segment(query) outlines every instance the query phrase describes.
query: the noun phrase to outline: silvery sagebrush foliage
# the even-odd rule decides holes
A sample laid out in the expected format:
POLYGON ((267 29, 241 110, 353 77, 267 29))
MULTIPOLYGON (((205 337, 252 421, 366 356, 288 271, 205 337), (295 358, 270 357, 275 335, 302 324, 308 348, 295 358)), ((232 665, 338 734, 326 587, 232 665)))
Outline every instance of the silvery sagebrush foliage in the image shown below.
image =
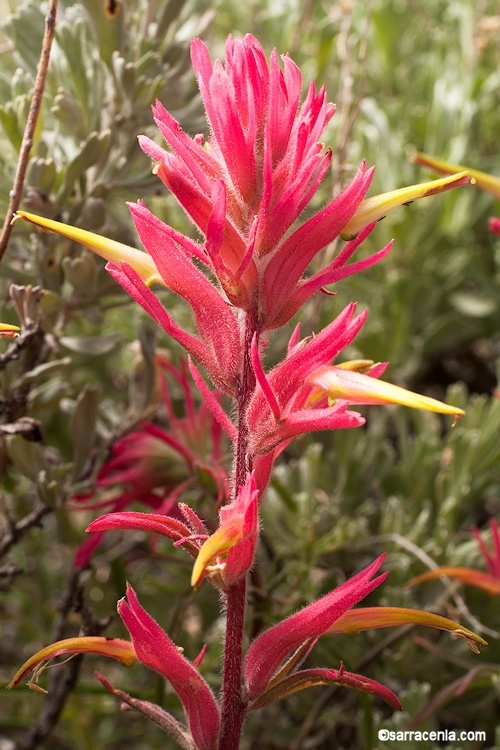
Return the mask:
MULTIPOLYGON (((179 114, 194 126, 201 116, 193 85, 188 76, 189 56, 186 25, 201 32, 212 18, 198 2, 195 9, 182 2, 140 2, 125 14, 119 2, 113 15, 104 2, 61 4, 41 115, 31 153, 23 204, 44 214, 111 231, 121 238, 131 238, 123 218, 123 191, 145 195, 156 190, 156 182, 142 159, 136 136, 138 127, 146 127, 145 112, 152 97, 161 94, 179 114)), ((46 484, 53 480, 54 463, 59 462, 57 486, 66 473, 66 490, 81 474, 95 436, 97 390, 86 387, 78 358, 88 354, 101 382, 124 388, 106 372, 106 357, 117 350, 116 335, 99 335, 103 316, 103 301, 112 289, 107 277, 92 256, 48 236, 13 237, 3 263, 2 300, 7 302, 9 281, 28 288, 11 292, 24 328, 30 328, 29 342, 21 337, 3 363, 4 422, 10 423, 28 415, 36 419, 52 408, 62 416, 72 412, 73 455, 67 441, 56 442, 50 461, 43 451, 14 435, 8 442, 11 459, 34 480, 43 469, 46 484), (43 288, 43 294, 29 292, 34 286, 43 288), (68 476, 68 461, 74 462, 68 476)), ((0 161, 0 201, 5 200, 11 186, 33 84, 44 23, 44 4, 29 1, 17 4, 2 22, 2 38, 6 41, 0 76, 0 161)), ((99 433, 105 441, 134 423, 149 403, 155 379, 151 335, 144 331, 140 336, 144 365, 139 364, 137 353, 126 358, 142 371, 140 387, 130 394, 128 413, 108 412, 106 428, 101 422, 99 433)), ((106 310, 124 303, 116 299, 106 310)))
MULTIPOLYGON (((102 322, 125 302, 94 257, 67 243, 54 242, 54 236, 13 236, 2 264, 1 289, 2 320, 16 318, 23 330, 16 338, 16 325, 8 324, 8 339, 1 352, 0 443, 2 519, 0 583, 20 606, 33 614, 12 632, 41 632, 57 607, 61 632, 72 618, 90 615, 84 632, 99 632, 98 620, 80 608, 84 574, 69 572, 64 560, 66 544, 78 548, 89 512, 63 514, 69 499, 84 495, 114 443, 144 420, 166 425, 157 360, 168 361, 171 353, 157 350, 151 326, 135 330, 118 345, 118 336, 103 331, 102 322), (45 540, 52 536, 51 555, 47 555, 38 529, 43 522, 45 540), (34 602, 52 574, 51 594, 34 602), (38 560, 50 560, 46 567, 38 565, 38 560), (34 590, 25 585, 31 579, 34 590)), ((150 0, 125 8, 116 2, 117 14, 106 14, 107 3, 91 0, 85 3, 59 2, 55 41, 25 186, 23 205, 131 239, 130 227, 124 221, 123 194, 145 195, 157 190, 157 184, 137 144, 137 130, 151 130, 150 98, 160 94, 195 129, 202 113, 189 63, 188 36, 205 31, 214 15, 203 4, 150 0)), ((44 24, 43 2, 2 3, 0 89, 0 205, 6 208, 32 91, 44 24)), ((195 486, 188 491, 201 502, 204 496, 214 502, 218 491, 202 464, 191 467, 195 486)), ((179 478, 175 459, 166 475, 179 478)), ((180 418, 178 396, 174 387, 171 397, 180 418)), ((7 633, 15 622, 14 609, 9 611, 7 633)), ((19 713, 16 707, 5 716, 8 723, 19 713)), ((40 716, 46 734, 51 727, 40 716)), ((10 658, 2 651, 2 664, 10 658)))

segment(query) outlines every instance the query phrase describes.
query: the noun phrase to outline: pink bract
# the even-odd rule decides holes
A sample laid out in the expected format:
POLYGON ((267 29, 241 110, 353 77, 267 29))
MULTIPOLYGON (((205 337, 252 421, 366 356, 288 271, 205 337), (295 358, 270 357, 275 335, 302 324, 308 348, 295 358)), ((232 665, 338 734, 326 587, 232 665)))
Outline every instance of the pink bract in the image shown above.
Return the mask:
MULTIPOLYGON (((373 172, 362 165, 351 183, 322 210, 295 228, 294 224, 313 197, 329 167, 332 155, 318 140, 334 113, 323 86, 318 92, 312 82, 301 105, 302 76, 298 67, 287 55, 282 56, 283 70, 275 50, 268 61, 259 42, 250 34, 241 39, 227 39, 225 66, 217 60, 213 63, 203 42, 196 38, 191 45, 192 60, 211 131, 206 149, 201 135, 190 138, 158 101, 153 109, 154 119, 170 149, 166 151, 144 135, 138 138, 143 149, 154 160, 156 173, 178 200, 203 237, 201 246, 183 237, 151 215, 142 205, 130 206, 139 234, 167 285, 189 300, 199 326, 205 310, 221 306, 210 301, 215 291, 209 292, 207 300, 189 298, 189 277, 198 272, 188 269, 193 256, 207 266, 219 281, 222 295, 234 306, 256 315, 260 331, 284 325, 307 299, 322 286, 378 261, 388 249, 348 268, 342 268, 359 243, 355 243, 323 271, 303 282, 302 276, 315 256, 342 232, 367 193, 373 172)), ((221 319, 228 346, 235 331, 228 308, 221 319)), ((215 345, 216 337, 209 334, 205 338, 215 345)))

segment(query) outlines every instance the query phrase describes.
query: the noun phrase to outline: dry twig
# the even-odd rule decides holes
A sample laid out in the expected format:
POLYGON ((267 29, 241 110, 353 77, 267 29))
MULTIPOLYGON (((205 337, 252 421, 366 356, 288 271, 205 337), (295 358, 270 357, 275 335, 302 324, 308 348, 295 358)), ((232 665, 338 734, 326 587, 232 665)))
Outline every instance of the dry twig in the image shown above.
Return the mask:
POLYGON ((20 204, 23 186, 27 168, 35 130, 41 105, 47 74, 51 48, 55 32, 55 28, 57 5, 57 0, 49 0, 48 11, 45 21, 45 29, 40 58, 35 81, 33 97, 31 102, 18 160, 13 187, 10 193, 9 204, 0 236, 0 261, 4 255, 12 229, 11 221, 20 204))

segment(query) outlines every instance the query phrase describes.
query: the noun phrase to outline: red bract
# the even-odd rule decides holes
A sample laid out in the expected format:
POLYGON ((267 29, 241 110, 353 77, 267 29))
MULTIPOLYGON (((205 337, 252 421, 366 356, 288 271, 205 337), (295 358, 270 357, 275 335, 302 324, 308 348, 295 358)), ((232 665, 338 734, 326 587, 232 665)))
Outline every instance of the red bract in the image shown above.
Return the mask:
POLYGON ((386 555, 381 555, 377 560, 352 578, 329 593, 260 635, 251 645, 245 659, 244 672, 248 698, 254 700, 263 694, 277 669, 287 656, 310 639, 315 639, 324 634, 340 616, 375 589, 386 577, 389 573, 384 573, 371 580, 373 575, 378 571, 386 555))
MULTIPOLYGON (((244 39, 227 39, 225 64, 213 63, 203 42, 197 38, 192 44, 192 60, 211 129, 207 150, 201 136, 190 139, 158 101, 153 111, 155 120, 171 150, 167 152, 148 138, 140 136, 140 144, 156 163, 155 171, 177 198, 204 238, 202 249, 146 213, 143 207, 130 207, 143 242, 168 286, 172 289, 172 269, 165 267, 176 243, 179 257, 175 262, 180 270, 180 257, 193 256, 207 265, 218 279, 227 299, 236 307, 257 312, 259 329, 263 330, 284 325, 317 289, 361 268, 357 266, 348 271, 340 268, 351 255, 346 252, 341 263, 334 261, 326 270, 304 282, 300 279, 314 257, 339 234, 353 216, 368 190, 373 172, 362 166, 351 184, 326 207, 285 237, 318 188, 330 165, 332 150, 325 150, 318 140, 334 113, 334 106, 328 103, 324 87, 317 91, 311 82, 305 101, 300 105, 302 79, 299 69, 287 55, 282 57, 283 71, 279 66, 278 54, 274 51, 268 63, 261 46, 253 36, 247 34, 244 39)), ((383 256, 378 254, 362 263, 365 268, 383 256)), ((190 301, 197 315, 204 301, 190 301)), ((186 296, 181 287, 174 290, 186 296)))
POLYGON ((171 317, 137 271, 126 263, 121 262, 119 267, 109 263, 106 267, 111 275, 148 313, 166 333, 176 341, 195 359, 200 362, 215 384, 227 393, 235 395, 242 359, 242 353, 239 337, 239 327, 236 317, 220 296, 214 290, 212 286, 200 271, 193 264, 193 271, 188 276, 187 286, 197 293, 193 296, 185 294, 186 299, 196 305, 196 321, 201 327, 199 338, 179 327, 171 317))
POLYGON ((302 670, 287 676, 273 684, 267 691, 250 705, 248 710, 252 711, 265 706, 303 689, 320 685, 336 685, 351 688, 377 696, 383 700, 396 710, 402 710, 401 705, 395 694, 384 685, 376 681, 357 674, 346 672, 342 663, 341 668, 337 670, 321 668, 302 670))
POLYGON ((192 736, 199 750, 214 750, 218 739, 220 722, 219 711, 214 695, 195 667, 187 660, 158 624, 140 605, 132 588, 128 584, 126 598, 118 601, 118 611, 130 634, 137 657, 142 663, 160 673, 170 682, 182 701, 192 736))
POLYGON ((248 408, 247 418, 251 436, 250 449, 253 455, 265 454, 298 435, 317 430, 349 428, 362 425, 365 420, 356 412, 348 412, 346 403, 324 408, 306 408, 306 401, 312 389, 305 381, 318 367, 332 361, 354 338, 366 318, 366 312, 354 317, 356 305, 351 304, 331 323, 317 335, 301 342, 294 341, 285 360, 273 368, 266 377, 254 347, 253 364, 258 384, 248 408))

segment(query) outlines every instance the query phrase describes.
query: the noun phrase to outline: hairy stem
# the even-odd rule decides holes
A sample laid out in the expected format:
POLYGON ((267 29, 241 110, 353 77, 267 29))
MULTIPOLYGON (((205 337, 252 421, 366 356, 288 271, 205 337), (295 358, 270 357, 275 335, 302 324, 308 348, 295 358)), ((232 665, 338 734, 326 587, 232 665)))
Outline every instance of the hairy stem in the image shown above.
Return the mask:
POLYGON ((226 636, 225 640, 222 705, 221 728, 221 735, 219 745, 219 750, 238 750, 245 706, 242 695, 242 648, 246 594, 246 578, 242 577, 239 581, 230 588, 227 593, 226 636))
POLYGON ((244 485, 248 474, 252 468, 248 450, 250 436, 247 421, 247 409, 256 384, 256 379, 251 360, 251 345, 254 334, 258 329, 257 320, 250 312, 245 321, 243 352, 243 368, 241 382, 238 395, 238 435, 237 439, 234 472, 234 492, 237 492, 238 488, 244 485))
MULTIPOLYGON (((226 608, 226 628, 223 675, 221 736, 218 750, 238 750, 240 737, 244 717, 245 703, 242 693, 242 665, 244 624, 246 597, 246 577, 243 577, 227 591, 226 608)), ((250 437, 246 417, 246 413, 256 382, 250 356, 252 338, 258 328, 256 318, 250 313, 246 317, 244 333, 244 353, 242 377, 238 397, 238 434, 235 457, 233 490, 234 494, 244 485, 248 474, 252 469, 248 448, 250 437)))

